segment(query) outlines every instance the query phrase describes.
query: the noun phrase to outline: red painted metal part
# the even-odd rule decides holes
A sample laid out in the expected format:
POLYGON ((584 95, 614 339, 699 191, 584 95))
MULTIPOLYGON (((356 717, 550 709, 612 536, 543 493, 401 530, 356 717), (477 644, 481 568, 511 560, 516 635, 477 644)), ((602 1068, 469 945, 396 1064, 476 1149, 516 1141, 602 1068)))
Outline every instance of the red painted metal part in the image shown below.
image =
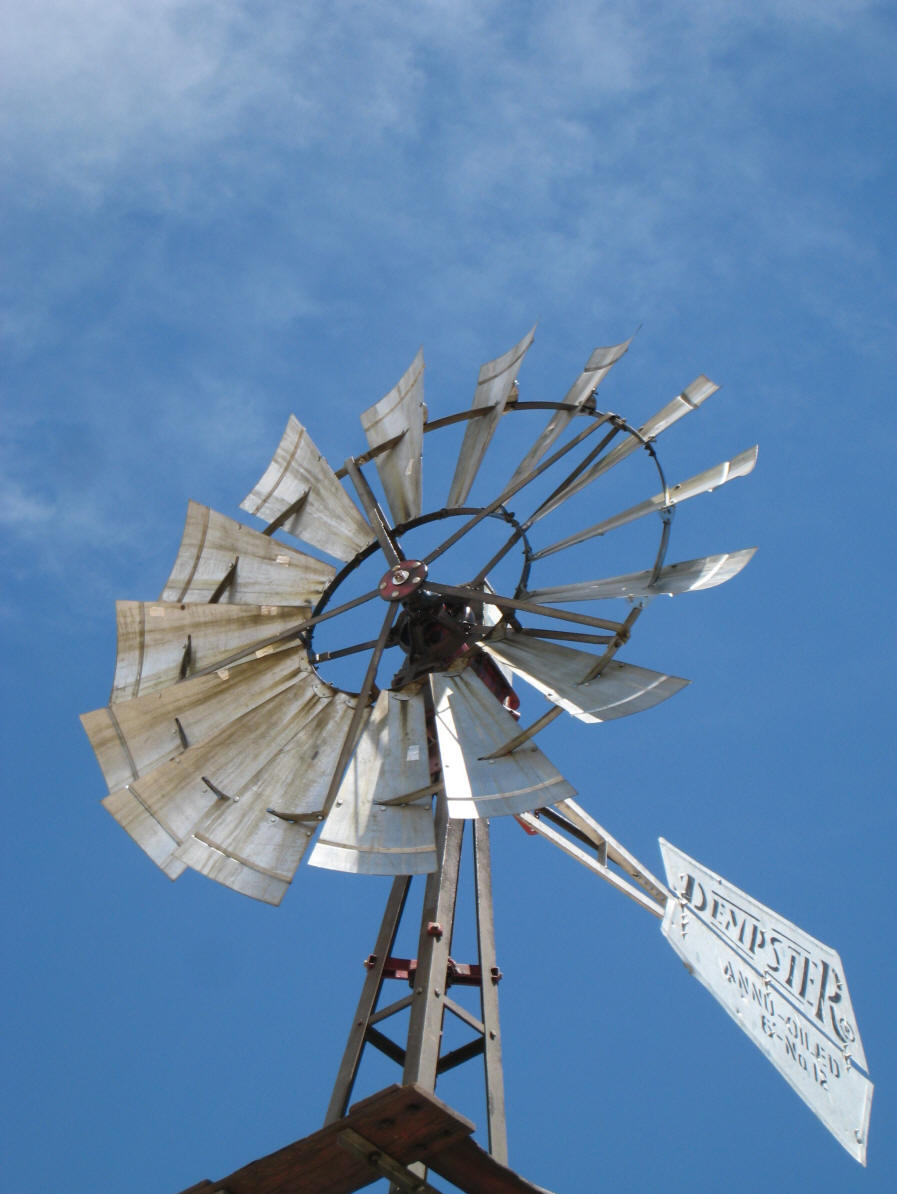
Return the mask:
POLYGON ((379 592, 382 599, 389 602, 399 601, 408 597, 420 587, 427 575, 427 565, 421 561, 415 560, 403 560, 387 571, 379 583, 379 592))
MULTIPOLYGON (((482 987, 482 970, 479 964, 459 964, 449 957, 445 982, 446 989, 452 985, 482 987)), ((417 958, 388 957, 384 964, 383 977, 408 982, 410 987, 414 985, 417 969, 417 958)), ((504 977, 499 967, 495 966, 490 969, 489 977, 495 985, 504 977)), ((376 958, 372 954, 363 963, 368 970, 376 964, 376 958)))

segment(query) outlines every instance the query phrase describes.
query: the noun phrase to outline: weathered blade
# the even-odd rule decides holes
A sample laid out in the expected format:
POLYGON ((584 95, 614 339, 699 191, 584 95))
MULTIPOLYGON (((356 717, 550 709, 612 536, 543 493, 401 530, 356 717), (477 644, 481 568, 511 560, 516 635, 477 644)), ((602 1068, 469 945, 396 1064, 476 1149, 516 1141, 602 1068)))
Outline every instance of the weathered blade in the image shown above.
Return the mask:
POLYGON ((534 327, 521 341, 502 356, 484 364, 480 369, 477 386, 472 404, 472 409, 487 409, 489 413, 469 420, 467 426, 447 503, 448 507, 461 506, 467 497, 486 450, 514 388, 517 369, 534 338, 534 327))
MULTIPOLYGON (((118 640, 111 704, 162 689, 205 667, 212 667, 245 648, 247 656, 260 644, 302 622, 311 612, 309 607, 255 606, 125 602, 116 602, 118 640)), ((294 645, 288 642, 274 647, 258 646, 257 651, 265 654, 294 645)))
POLYGON ((126 786, 109 793, 102 801, 103 806, 139 847, 173 880, 179 877, 187 866, 174 856, 180 840, 155 817, 136 793, 126 786))
POLYGON ((177 558, 160 600, 174 602, 209 602, 212 598, 221 603, 249 604, 314 605, 337 571, 331 565, 296 550, 191 500, 177 558))
POLYGON ((645 516, 674 506, 688 499, 710 491, 736 478, 748 475, 754 468, 758 455, 758 447, 754 446, 730 460, 721 463, 642 502, 635 505, 616 515, 534 553, 533 559, 543 558, 566 548, 602 535, 645 516))
POLYGON ((585 722, 594 723, 619 718, 651 708, 672 696, 688 684, 687 680, 613 660, 593 679, 586 679, 595 667, 598 657, 588 653, 508 631, 505 638, 488 640, 481 645, 490 655, 519 675, 554 703, 585 722))
POLYGON ((531 521, 537 521, 641 447, 644 441, 651 441, 684 416, 697 408, 718 390, 720 386, 701 375, 674 399, 637 429, 637 437, 627 433, 618 444, 537 511, 531 521))
POLYGON ((81 720, 96 755, 110 791, 123 786, 166 761, 212 736, 245 713, 261 704, 311 671, 305 647, 294 647, 182 682, 82 715, 81 720))
POLYGON ((449 816, 464 819, 519 814, 575 795, 575 791, 540 750, 529 740, 511 754, 493 759, 483 757, 502 747, 516 732, 517 723, 478 677, 469 670, 455 675, 433 674, 431 680, 436 712, 436 724, 449 816))
POLYGON ((287 821, 267 811, 263 803, 246 801, 236 805, 220 804, 212 808, 177 851, 177 861, 239 893, 273 905, 279 905, 311 841, 317 823, 287 821), (221 842, 232 843, 225 849, 221 842))
POLYGON ((426 407, 423 400, 423 381, 424 363, 422 349, 399 382, 387 395, 360 416, 369 446, 373 449, 397 436, 401 437, 398 442, 374 459, 395 524, 401 524, 419 516, 422 511, 422 460, 423 426, 426 419, 426 407))
MULTIPOLYGON (((293 706, 302 705, 293 722, 294 733, 270 753, 268 739, 254 757, 262 764, 244 780, 238 773, 230 778, 230 789, 217 787, 229 797, 212 804, 177 851, 177 857, 192 868, 244 894, 273 903, 279 902, 310 842, 311 835, 322 818, 321 811, 340 746, 352 717, 355 700, 317 682, 310 691, 307 687, 293 706)), ((255 732, 247 742, 250 747, 255 740, 255 732)))
POLYGON ((290 416, 287 427, 271 463, 254 489, 241 504, 241 508, 271 524, 286 514, 282 529, 336 558, 347 561, 374 540, 373 532, 303 427, 294 416, 290 416))
POLYGON ((598 580, 532 591, 526 595, 530 600, 550 604, 627 597, 652 597, 660 595, 672 596, 685 592, 715 587, 733 578, 744 568, 756 552, 756 547, 673 564, 662 568, 656 581, 652 581, 653 572, 649 570, 598 580))
POLYGON ((669 885, 677 898, 668 900, 661 931, 692 974, 705 986, 830 1131, 853 1157, 865 1165, 872 1085, 856 1066, 868 1069, 839 954, 662 839, 660 844, 669 885))
POLYGON ((424 696, 407 689, 400 692, 381 692, 308 863, 312 865, 357 873, 394 875, 427 873, 436 870, 436 857, 424 696), (407 802, 402 799, 416 793, 426 794, 407 802))
MULTIPOLYGON (((564 404, 581 409, 590 398, 613 366, 626 352, 631 342, 631 338, 617 345, 595 348, 582 372, 563 400, 564 404)), ((556 411, 527 455, 517 468, 505 488, 509 488, 525 477, 538 463, 576 415, 575 411, 556 411)))
MULTIPOLYGON (((326 772, 334 751, 323 733, 349 723, 354 702, 344 694, 338 694, 307 670, 290 686, 224 727, 217 733, 127 784, 125 789, 178 847, 203 821, 204 816, 220 802, 235 807, 244 799, 264 799, 282 812, 316 812, 310 807, 317 793, 312 778, 326 772), (265 783, 261 797, 256 794, 263 774, 265 783)), ((162 867, 168 862, 170 853, 153 853, 146 838, 132 834, 137 842, 162 867)), ((113 812, 122 801, 116 791, 102 803, 113 812)), ((181 859, 194 866, 190 858, 181 859)))

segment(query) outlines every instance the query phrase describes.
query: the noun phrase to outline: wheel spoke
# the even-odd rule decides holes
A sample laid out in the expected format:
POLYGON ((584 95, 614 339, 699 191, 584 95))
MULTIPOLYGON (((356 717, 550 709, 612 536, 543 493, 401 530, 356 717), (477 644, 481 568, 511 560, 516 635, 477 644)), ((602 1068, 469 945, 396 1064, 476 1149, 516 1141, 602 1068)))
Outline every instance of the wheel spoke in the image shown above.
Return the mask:
POLYGON ((456 587, 439 584, 427 581, 426 590, 444 596, 474 603, 494 605, 501 609, 517 610, 535 615, 592 626, 608 630, 619 636, 625 624, 536 604, 532 602, 519 599, 509 598, 468 586, 456 587))
MULTIPOLYGON (((602 414, 565 446, 514 484, 507 486, 495 500, 471 517, 467 522, 423 559, 429 565, 443 554, 484 519, 492 514, 514 495, 571 451, 609 419, 610 415, 602 414)), ((591 459, 591 454, 582 467, 591 459)))

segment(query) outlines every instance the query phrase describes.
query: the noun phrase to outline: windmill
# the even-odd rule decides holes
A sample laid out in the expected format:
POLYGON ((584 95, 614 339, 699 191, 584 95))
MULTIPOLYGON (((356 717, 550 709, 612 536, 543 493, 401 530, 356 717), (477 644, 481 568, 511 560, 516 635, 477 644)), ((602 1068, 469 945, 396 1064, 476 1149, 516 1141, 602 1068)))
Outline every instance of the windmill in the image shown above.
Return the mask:
POLYGON ((595 392, 631 342, 596 349, 562 401, 522 400, 516 378, 534 331, 506 353, 481 367, 471 407, 431 421, 424 404, 422 352, 388 394, 360 416, 368 447, 334 471, 292 416, 271 462, 241 507, 263 524, 258 531, 191 501, 177 558, 159 601, 117 604, 118 644, 111 702, 82 719, 108 785, 104 807, 172 880, 189 868, 252 898, 278 905, 304 859, 314 866, 393 879, 321 1134, 308 1138, 316 1149, 338 1145, 356 1167, 341 1188, 353 1190, 383 1174, 399 1189, 428 1190, 421 1163, 463 1186, 466 1164, 508 1174, 489 837, 491 819, 512 816, 659 918, 668 942, 852 1155, 864 1161, 872 1089, 839 955, 663 840, 666 882, 656 877, 594 818, 536 739, 559 716, 596 724, 652 709, 680 691, 688 681, 623 660, 639 617, 654 598, 716 587, 740 573, 754 548, 669 562, 673 516, 680 504, 752 472, 756 446, 674 485, 664 475, 654 443, 665 430, 700 408, 719 388, 702 374, 639 427, 598 406, 595 392), (403 1083, 388 1094, 393 1122, 436 1107, 433 1094, 441 1072, 482 1058, 490 1152, 444 1146, 383 1137, 348 1107, 364 1052, 371 1046, 399 1064, 403 1083), (473 842, 478 959, 461 964, 451 956, 462 841, 469 823, 473 842), (422 468, 425 437, 454 430, 463 437, 443 505, 424 507, 422 468), (594 493, 634 463, 651 474, 649 494, 593 523, 594 493), (416 958, 392 956, 414 875, 425 877, 416 958), (594 578, 595 556, 620 560, 605 545, 636 531, 642 565, 594 578), (499 441, 515 420, 545 415, 533 443, 512 457, 499 441), (472 1039, 451 1051, 442 1047, 446 1015, 466 1024, 472 1039), (529 723, 522 718, 518 683, 549 706, 529 723), (448 992, 456 985, 480 990, 478 1017, 448 992), (411 993, 382 1004, 390 979, 407 981, 411 993), (385 1031, 400 1013, 408 1017, 404 1043, 385 1031), (485 501, 470 496, 476 484, 491 491, 485 501))

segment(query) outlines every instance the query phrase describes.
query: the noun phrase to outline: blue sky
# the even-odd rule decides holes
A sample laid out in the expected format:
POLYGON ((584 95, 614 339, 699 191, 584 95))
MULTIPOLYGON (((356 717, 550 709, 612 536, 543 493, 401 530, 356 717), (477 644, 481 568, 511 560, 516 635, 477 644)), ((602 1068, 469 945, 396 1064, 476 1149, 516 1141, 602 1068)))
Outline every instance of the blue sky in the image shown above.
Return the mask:
MULTIPOLYGON (((658 873, 660 834, 841 952, 876 1087, 867 1171, 850 1160, 672 954, 653 919, 510 822, 495 828, 496 907, 512 1165, 559 1194, 609 1187, 639 1189, 889 1191, 897 1159, 892 898, 894 814, 893 425, 895 11, 861 0, 650 3, 407 2, 211 3, 170 0, 40 0, 1 6, 4 366, 0 491, 6 788, 6 1183, 17 1194, 54 1188, 157 1194, 222 1174, 319 1126, 375 933, 386 882, 303 868, 279 910, 254 904, 191 874, 170 885, 99 807, 105 788, 76 715, 106 702, 114 657, 114 598, 155 599, 169 573, 190 497, 235 516, 294 411, 334 465, 365 446, 357 415, 391 388, 423 343, 431 416, 468 406, 479 366, 540 325, 520 378, 522 397, 561 398, 594 347, 639 334, 602 389, 600 401, 637 424, 703 371, 724 388, 660 443, 663 464, 676 481, 760 442, 756 473, 678 512, 671 559, 758 545, 756 560, 729 586, 652 605, 625 658, 693 680, 674 701, 624 723, 552 726, 544 744, 595 816, 658 873)), ((482 1122, 471 1081, 439 1092, 482 1122)), ((394 1079, 375 1066, 365 1091, 394 1079)))

